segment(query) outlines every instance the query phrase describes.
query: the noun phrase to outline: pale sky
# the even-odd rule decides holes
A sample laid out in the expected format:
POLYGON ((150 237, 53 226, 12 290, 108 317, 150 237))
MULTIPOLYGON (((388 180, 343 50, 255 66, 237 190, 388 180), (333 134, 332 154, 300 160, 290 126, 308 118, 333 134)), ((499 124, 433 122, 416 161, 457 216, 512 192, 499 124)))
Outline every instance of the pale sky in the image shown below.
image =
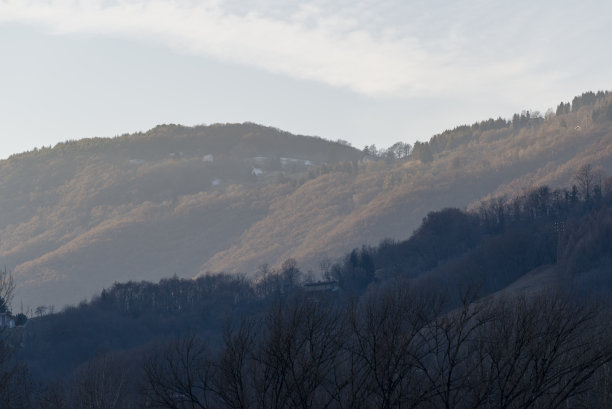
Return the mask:
POLYGON ((507 118, 524 109, 544 111, 585 91, 612 90, 612 1, 494 1, 324 0, 306 1, 284 0, 50 0, 28 1, 0 0, 0 157, 66 140, 145 131, 163 122, 187 125, 250 121, 280 128, 291 132, 345 140, 360 148, 371 143, 383 148, 399 140, 412 143, 458 125, 500 116, 507 118))

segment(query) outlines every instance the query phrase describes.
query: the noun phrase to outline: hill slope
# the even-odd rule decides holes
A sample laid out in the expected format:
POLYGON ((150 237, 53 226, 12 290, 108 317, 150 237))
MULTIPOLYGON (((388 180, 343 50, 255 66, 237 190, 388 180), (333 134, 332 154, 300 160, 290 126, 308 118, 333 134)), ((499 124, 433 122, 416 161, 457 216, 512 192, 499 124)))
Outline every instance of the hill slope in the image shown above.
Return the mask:
POLYGON ((448 207, 470 207, 489 197, 507 195, 511 197, 532 187, 544 184, 554 187, 570 184, 576 171, 588 162, 605 175, 612 167, 612 118, 592 122, 593 113, 610 106, 612 98, 604 96, 598 102, 546 119, 538 117, 521 126, 506 122, 487 130, 488 121, 468 127, 463 127, 432 138, 428 145, 433 152, 433 160, 424 162, 415 158, 389 163, 383 160, 361 165, 356 173, 333 172, 309 181, 282 198, 263 219, 245 232, 231 248, 214 256, 203 268, 210 270, 240 271, 256 265, 257 260, 279 261, 292 256, 300 260, 310 260, 318 254, 332 257, 364 243, 376 244, 385 237, 401 239, 408 237, 430 210, 448 207))
POLYGON ((144 134, 126 135, 111 139, 94 139, 63 143, 56 146, 14 156, 0 163, 0 259, 13 270, 19 285, 17 297, 29 305, 73 303, 120 279, 157 279, 175 273, 182 276, 195 276, 207 259, 230 246, 234 239, 268 213, 271 204, 287 193, 287 187, 275 183, 281 172, 291 175, 303 173, 321 164, 359 160, 363 153, 348 146, 310 137, 292 135, 278 130, 251 124, 200 127, 160 126, 144 134))
POLYGON ((174 273, 187 278, 207 271, 254 272, 261 263, 279 264, 288 257, 296 258, 303 269, 317 270, 317 264, 323 257, 335 258, 354 247, 388 238, 406 239, 430 210, 451 206, 460 207, 475 206, 484 198, 506 194, 511 196, 534 185, 547 184, 553 187, 569 184, 578 168, 587 163, 607 173, 612 169, 612 96, 600 93, 592 99, 579 96, 568 109, 562 104, 556 115, 542 116, 524 113, 511 121, 489 120, 436 135, 428 143, 417 144, 408 158, 363 161, 364 153, 340 143, 293 135, 251 124, 199 127, 160 126, 146 133, 107 139, 85 140, 18 155, 0 163, 0 260, 15 272, 19 285, 16 301, 23 300, 26 305, 67 304, 89 296, 118 280, 155 280, 174 273))

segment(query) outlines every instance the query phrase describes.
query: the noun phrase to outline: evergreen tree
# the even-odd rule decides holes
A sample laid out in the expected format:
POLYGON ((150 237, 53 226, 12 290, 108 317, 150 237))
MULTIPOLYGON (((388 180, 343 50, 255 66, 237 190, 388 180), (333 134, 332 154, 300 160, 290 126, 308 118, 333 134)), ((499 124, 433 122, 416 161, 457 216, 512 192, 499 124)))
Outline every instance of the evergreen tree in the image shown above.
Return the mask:
POLYGON ((415 142, 411 157, 414 159, 419 160, 424 163, 427 163, 433 161, 433 155, 430 148, 429 144, 426 142, 420 142, 415 142))

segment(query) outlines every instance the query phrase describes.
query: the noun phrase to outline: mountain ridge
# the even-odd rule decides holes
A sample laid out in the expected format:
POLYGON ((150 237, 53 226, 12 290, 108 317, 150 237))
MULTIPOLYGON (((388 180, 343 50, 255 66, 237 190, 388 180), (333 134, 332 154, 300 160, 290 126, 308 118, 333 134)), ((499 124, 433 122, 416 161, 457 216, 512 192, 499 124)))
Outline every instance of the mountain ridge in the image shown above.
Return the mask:
POLYGON ((526 111, 510 120, 489 120, 436 135, 427 142, 417 142, 409 155, 376 150, 373 146, 361 151, 346 145, 317 138, 297 136, 271 128, 248 123, 194 127, 161 125, 146 133, 120 136, 111 140, 100 139, 71 142, 15 156, 0 163, 0 257, 14 272, 19 285, 18 296, 28 304, 68 304, 93 295, 118 280, 155 280, 174 274, 184 278, 219 271, 253 274, 261 264, 280 265, 286 258, 295 258, 303 269, 319 272, 319 261, 326 258, 333 260, 356 246, 376 244, 385 238, 406 239, 429 211, 446 207, 477 207, 482 200, 502 195, 512 196, 537 185, 563 186, 569 184, 578 168, 588 162, 605 173, 612 169, 612 116, 607 116, 612 99, 609 93, 592 94, 596 97, 586 104, 572 103, 575 108, 544 116, 526 111))

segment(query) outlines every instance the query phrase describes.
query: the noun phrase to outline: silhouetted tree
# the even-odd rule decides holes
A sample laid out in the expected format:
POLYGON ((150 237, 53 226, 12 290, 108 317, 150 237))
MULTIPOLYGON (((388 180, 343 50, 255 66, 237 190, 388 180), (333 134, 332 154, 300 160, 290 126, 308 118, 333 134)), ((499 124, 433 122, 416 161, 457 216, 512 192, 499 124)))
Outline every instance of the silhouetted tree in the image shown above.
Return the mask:
POLYGON ((149 355, 144 364, 145 381, 145 399, 148 407, 173 409, 194 408, 206 409, 215 407, 212 402, 213 396, 212 383, 212 363, 205 343, 196 336, 192 334, 176 340, 155 353, 149 355))
MULTIPOLYGON (((17 349, 21 342, 18 334, 8 327, 4 326, 0 328, 0 408, 5 409, 24 409, 32 407, 32 399, 33 386, 29 371, 26 365, 18 359, 17 353, 17 349)), ((12 276, 5 268, 0 274, 0 298, 4 310, 0 312, 8 312, 15 287, 12 276)))
POLYGON ((429 340, 426 336, 426 328, 441 311, 442 299, 436 294, 414 291, 403 285, 392 284, 387 287, 372 291, 350 312, 349 319, 351 334, 346 346, 351 356, 352 371, 346 372, 347 379, 344 384, 349 386, 352 382, 359 384, 359 390, 351 389, 354 396, 351 402, 362 398, 361 407, 394 408, 418 408, 432 394, 432 390, 425 377, 420 364, 425 361, 429 346, 429 340))
POLYGON ((129 375, 126 369, 109 354, 103 354, 77 370, 72 383, 71 400, 71 407, 75 409, 126 409, 130 407, 128 392, 129 375))
POLYGON ((581 166, 577 172, 574 176, 574 178, 580 189, 582 194, 582 196, 585 200, 590 201, 593 187, 597 182, 597 175, 590 164, 585 165, 581 166))

